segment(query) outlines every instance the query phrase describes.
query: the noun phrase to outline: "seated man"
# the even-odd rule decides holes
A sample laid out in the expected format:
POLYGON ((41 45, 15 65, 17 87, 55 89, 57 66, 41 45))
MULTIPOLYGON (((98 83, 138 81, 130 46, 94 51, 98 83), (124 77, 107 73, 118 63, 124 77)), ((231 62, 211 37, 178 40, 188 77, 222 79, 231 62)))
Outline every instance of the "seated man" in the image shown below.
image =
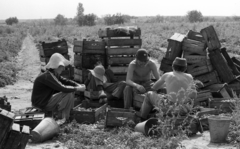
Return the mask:
POLYGON ((47 65, 46 66, 46 72, 45 72, 41 74, 36 78, 34 82, 31 100, 33 106, 49 111, 57 110, 57 111, 61 113, 62 119, 57 122, 61 124, 63 123, 67 120, 69 119, 70 111, 73 108, 74 104, 74 92, 77 91, 84 91, 85 89, 85 85, 83 84, 79 84, 73 81, 67 79, 61 76, 60 75, 64 69, 64 68, 70 64, 70 62, 64 58, 61 54, 57 53, 56 53, 51 56, 51 57, 47 65))
POLYGON ((124 90, 124 108, 128 109, 128 108, 132 107, 133 99, 134 95, 137 94, 142 94, 148 92, 146 91, 150 91, 153 84, 153 80, 152 82, 151 77, 152 73, 153 75, 158 81, 159 77, 159 72, 158 72, 156 64, 150 59, 149 58, 147 50, 143 49, 139 49, 136 54, 136 59, 131 62, 130 63, 128 67, 127 75, 126 79, 126 83, 127 85, 124 90))
MULTIPOLYGON (((176 57, 172 65, 172 70, 174 71, 163 74, 161 78, 153 85, 153 90, 157 91, 159 89, 165 85, 166 85, 167 94, 169 94, 171 102, 173 103, 177 102, 177 98, 176 94, 182 89, 184 89, 184 91, 191 90, 193 91, 189 93, 188 97, 193 99, 196 98, 196 92, 194 84, 192 75, 187 73, 184 73, 187 68, 187 62, 185 58, 182 58, 176 57)), ((145 97, 144 101, 141 108, 141 116, 142 120, 145 120, 152 109, 153 107, 157 105, 158 101, 162 99, 162 95, 158 94, 157 93, 153 91, 149 91, 145 97)), ((183 95, 179 95, 178 98, 178 102, 180 102, 184 97, 183 95)))
POLYGON ((100 99, 100 103, 103 102, 107 102, 106 100, 104 101, 101 100, 105 98, 103 97, 107 97, 108 102, 109 101, 113 100, 122 99, 123 93, 123 91, 125 87, 125 81, 123 81, 115 82, 117 81, 114 77, 114 76, 113 72, 109 69, 108 68, 105 72, 105 68, 100 64, 96 66, 95 67, 92 71, 91 69, 89 75, 88 73, 88 78, 86 82, 85 83, 87 90, 91 92, 91 94, 94 94, 94 90, 95 92, 96 99, 100 99), (107 94, 104 96, 105 92, 107 94))

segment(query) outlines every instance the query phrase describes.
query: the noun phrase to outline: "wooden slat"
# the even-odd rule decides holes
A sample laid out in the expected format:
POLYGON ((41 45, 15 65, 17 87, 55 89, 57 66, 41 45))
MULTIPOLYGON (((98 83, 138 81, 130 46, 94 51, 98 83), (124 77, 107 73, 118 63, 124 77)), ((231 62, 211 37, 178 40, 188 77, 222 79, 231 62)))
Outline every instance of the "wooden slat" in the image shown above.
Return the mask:
POLYGON ((145 94, 135 94, 133 98, 133 106, 137 108, 141 108, 143 102, 145 97, 145 94))
POLYGON ((136 58, 134 57, 109 57, 108 60, 108 64, 111 65, 128 64, 133 60, 136 58))
POLYGON ((205 61, 200 61, 202 62, 192 64, 187 66, 188 68, 186 69, 190 69, 188 70, 192 69, 203 66, 207 66, 211 65, 210 59, 206 59, 205 61))
POLYGON ((194 63, 198 63, 202 61, 206 61, 207 57, 206 56, 194 55, 184 55, 185 59, 186 57, 187 63, 191 64, 194 63))
POLYGON ((108 55, 135 55, 137 51, 139 48, 108 48, 107 51, 108 55))
MULTIPOLYGON (((184 49, 183 55, 193 55, 206 56, 207 54, 207 52, 205 51, 185 51, 184 49)), ((189 48, 189 50, 190 50, 190 49, 189 48)), ((192 50, 192 49, 191 48, 191 50, 192 50)))
POLYGON ((213 68, 210 64, 209 66, 203 66, 192 69, 188 69, 188 71, 187 69, 188 73, 192 74, 194 76, 200 75, 205 73, 210 72, 214 69, 213 68))
POLYGON ((87 53, 93 51, 95 51, 101 53, 105 53, 105 46, 106 44, 104 40, 98 41, 91 41, 83 40, 83 53, 87 53))
POLYGON ((122 66, 124 67, 110 67, 110 68, 113 72, 115 74, 126 74, 127 72, 128 67, 126 66, 122 66))
POLYGON ((73 52, 78 53, 82 53, 83 49, 83 47, 75 46, 73 48, 73 52))
POLYGON ((24 125, 22 129, 22 135, 21 142, 21 146, 20 144, 21 148, 19 149, 25 149, 26 145, 27 144, 30 137, 30 127, 25 125, 24 125))
POLYGON ((200 48, 205 48, 206 47, 205 43, 199 41, 193 40, 186 38, 183 40, 183 45, 194 45, 200 47, 198 48, 202 47, 200 48))
POLYGON ((83 75, 75 74, 74 75, 74 80, 78 82, 82 82, 83 81, 82 76, 83 75))
POLYGON ((174 35, 169 38, 168 41, 171 40, 179 42, 181 42, 185 39, 183 38, 186 38, 186 36, 182 34, 178 33, 174 33, 174 35))
POLYGON ((82 75, 82 70, 77 68, 74 68, 74 74, 81 75, 82 75))
POLYGON ((107 39, 106 42, 107 42, 107 46, 139 46, 139 48, 142 44, 142 39, 107 39))
POLYGON ((205 42, 205 41, 201 33, 190 30, 189 30, 186 36, 187 36, 187 38, 194 40, 200 41, 201 42, 205 42))

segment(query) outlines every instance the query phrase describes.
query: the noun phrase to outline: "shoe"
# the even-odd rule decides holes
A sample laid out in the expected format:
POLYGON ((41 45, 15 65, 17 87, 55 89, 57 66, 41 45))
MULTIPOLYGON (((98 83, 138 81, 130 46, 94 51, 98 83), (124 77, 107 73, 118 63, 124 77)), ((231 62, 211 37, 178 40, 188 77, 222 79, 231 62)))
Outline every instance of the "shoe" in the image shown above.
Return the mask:
POLYGON ((66 122, 66 118, 62 118, 64 119, 57 120, 56 122, 59 126, 64 124, 66 122))

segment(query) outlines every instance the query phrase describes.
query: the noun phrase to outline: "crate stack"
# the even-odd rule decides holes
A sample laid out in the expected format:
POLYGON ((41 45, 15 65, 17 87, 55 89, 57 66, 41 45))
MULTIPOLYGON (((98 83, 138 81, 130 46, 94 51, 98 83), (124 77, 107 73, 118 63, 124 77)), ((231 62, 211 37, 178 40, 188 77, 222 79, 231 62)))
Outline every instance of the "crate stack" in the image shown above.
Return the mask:
MULTIPOLYGON (((55 53, 59 53, 63 55, 67 60, 70 60, 70 56, 68 54, 68 47, 67 43, 65 39, 64 39, 53 42, 41 42, 40 46, 39 47, 39 51, 41 63, 41 70, 42 72, 45 71, 45 66, 49 61, 50 57, 55 53)), ((63 72, 62 72, 61 76, 62 76, 69 79, 73 79, 73 67, 71 66, 67 66, 63 72)))
POLYGON ((188 64, 187 71, 189 73, 194 77, 201 81, 204 85, 205 86, 206 86, 220 82, 218 76, 217 72, 215 71, 214 70, 210 60, 208 56, 207 46, 203 37, 200 33, 189 30, 187 34, 185 40, 184 38, 182 47, 183 51, 183 57, 186 58, 188 64))
POLYGON ((11 111, 11 105, 8 101, 7 97, 5 96, 1 97, 0 98, 0 108, 3 109, 8 110, 6 111, 11 111))
POLYGON ((131 26, 127 27, 117 27, 101 29, 98 32, 99 37, 105 41, 106 45, 106 52, 105 50, 106 58, 106 68, 111 69, 113 72, 118 81, 122 80, 126 80, 126 76, 128 65, 131 61, 135 59, 135 55, 138 49, 141 48, 142 42, 141 35, 141 31, 139 27, 134 26, 131 26))
POLYGON ((169 38, 168 41, 168 45, 167 50, 165 55, 161 61, 160 70, 164 72, 168 72, 172 71, 172 64, 176 57, 182 57, 183 50, 182 49, 182 43, 185 38, 185 35, 178 33, 174 33, 174 35, 169 38))
POLYGON ((84 39, 83 41, 75 39, 74 41, 74 45, 73 52, 75 53, 74 56, 74 80, 77 82, 82 83, 86 80, 89 69, 93 69, 97 63, 102 63, 103 66, 107 66, 105 64, 105 44, 104 40, 88 40, 84 39))
POLYGON ((0 127, 0 148, 3 149, 23 149, 25 148, 29 138, 30 138, 30 129, 29 127, 24 125, 25 126, 20 127, 20 125, 15 123, 14 122, 14 117, 15 117, 14 113, 12 113, 3 109, 0 108, 0 122, 1 120, 0 127))

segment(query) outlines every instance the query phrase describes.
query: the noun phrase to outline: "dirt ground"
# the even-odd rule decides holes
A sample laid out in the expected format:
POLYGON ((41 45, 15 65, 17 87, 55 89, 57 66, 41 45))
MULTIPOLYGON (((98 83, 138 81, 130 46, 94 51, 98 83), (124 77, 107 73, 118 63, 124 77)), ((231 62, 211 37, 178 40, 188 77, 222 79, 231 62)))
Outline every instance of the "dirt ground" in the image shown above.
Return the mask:
MULTIPOLYGON (((39 73, 40 71, 41 61, 40 63, 39 53, 33 41, 33 38, 29 35, 24 39, 21 52, 20 52, 18 58, 17 56, 18 63, 23 69, 20 71, 19 76, 19 80, 13 85, 9 85, 3 88, 0 88, 0 96, 4 96, 5 94, 12 106, 12 111, 16 112, 22 109, 24 109, 31 106, 31 94, 34 80, 39 73)), ((182 143, 186 148, 187 149, 235 149, 238 148, 227 144, 216 144, 210 143, 210 135, 208 131, 206 131, 202 134, 198 134, 195 136, 183 141, 182 143)), ((62 143, 56 140, 52 140, 42 143, 37 143, 37 144, 29 142, 26 147, 26 149, 51 149, 55 148, 60 149, 66 149, 66 147, 64 147, 62 143)), ((70 55, 72 55, 72 47, 69 51, 70 55)))

